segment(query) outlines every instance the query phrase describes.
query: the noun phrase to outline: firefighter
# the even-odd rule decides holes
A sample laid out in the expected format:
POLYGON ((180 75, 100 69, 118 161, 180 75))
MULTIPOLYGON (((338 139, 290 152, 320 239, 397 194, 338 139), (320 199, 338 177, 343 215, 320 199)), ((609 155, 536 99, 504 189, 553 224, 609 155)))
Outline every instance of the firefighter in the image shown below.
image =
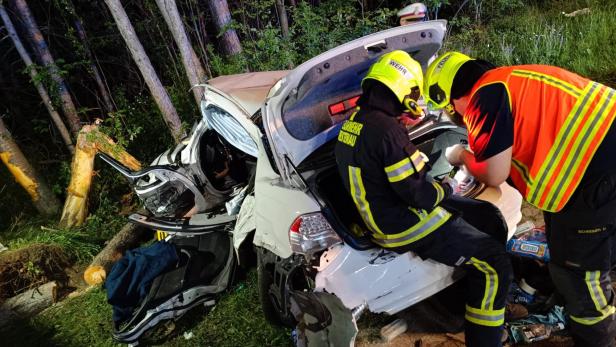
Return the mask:
POLYGON ((450 180, 438 182, 427 176, 428 166, 426 156, 411 143, 404 127, 395 118, 403 112, 417 113, 423 75, 421 65, 403 51, 393 51, 382 56, 372 65, 362 83, 362 95, 358 102, 359 110, 351 115, 341 128, 335 150, 339 172, 348 191, 374 242, 384 248, 400 253, 411 251, 424 258, 428 258, 452 266, 462 266, 468 270, 467 281, 469 290, 466 299, 466 338, 468 346, 500 346, 504 316, 505 299, 512 276, 511 265, 502 242, 465 222, 457 213, 440 206, 452 193, 454 183, 450 180))
POLYGON ((508 66, 496 68, 486 61, 476 60, 457 52, 449 52, 436 60, 428 68, 424 90, 425 96, 434 106, 447 108, 455 121, 464 123, 468 128, 470 151, 461 146, 449 147, 446 152, 448 160, 455 165, 464 165, 470 173, 483 182, 496 186, 508 178, 529 203, 543 210, 551 258, 549 266, 552 280, 566 301, 571 323, 571 331, 577 346, 612 346, 616 332, 615 311, 609 271, 616 257, 614 235, 616 220, 616 162, 612 154, 616 145, 616 132, 613 123, 616 113, 615 90, 558 67, 539 65, 508 66))

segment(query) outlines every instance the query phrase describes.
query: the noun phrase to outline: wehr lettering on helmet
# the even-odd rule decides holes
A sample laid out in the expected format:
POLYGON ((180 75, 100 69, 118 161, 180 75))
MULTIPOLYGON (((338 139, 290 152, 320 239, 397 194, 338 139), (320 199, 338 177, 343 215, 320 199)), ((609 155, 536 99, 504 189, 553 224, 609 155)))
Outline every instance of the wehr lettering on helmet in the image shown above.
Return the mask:
POLYGON ((407 69, 406 67, 405 67, 401 64, 393 60, 391 60, 390 59, 389 64, 402 74, 405 78, 409 79, 413 77, 407 69))

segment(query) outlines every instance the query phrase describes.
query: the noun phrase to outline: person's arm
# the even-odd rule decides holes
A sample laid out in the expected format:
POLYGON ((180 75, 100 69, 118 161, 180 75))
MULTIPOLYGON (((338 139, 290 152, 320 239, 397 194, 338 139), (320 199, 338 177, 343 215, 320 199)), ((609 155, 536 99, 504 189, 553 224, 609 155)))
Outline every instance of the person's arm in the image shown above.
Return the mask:
POLYGON ((470 101, 464 116, 464 121, 468 128, 469 143, 472 152, 467 150, 461 145, 452 146, 446 150, 446 155, 451 164, 457 166, 464 165, 471 174, 480 181, 491 186, 499 186, 508 178, 511 166, 513 138, 513 119, 508 91, 503 84, 497 83, 482 87, 474 94, 470 101))
POLYGON ((463 149, 460 157, 461 165, 464 165, 470 174, 480 181, 491 186, 498 186, 504 182, 505 182, 509 175, 510 171, 512 147, 509 147, 503 151, 483 161, 478 161, 470 151, 463 149))
POLYGON ((452 189, 449 185, 438 182, 434 180, 426 174, 428 170, 423 154, 410 142, 406 133, 400 128, 393 129, 383 138, 383 152, 384 172, 389 182, 391 187, 402 200, 411 207, 428 210, 432 209, 452 193, 452 189))

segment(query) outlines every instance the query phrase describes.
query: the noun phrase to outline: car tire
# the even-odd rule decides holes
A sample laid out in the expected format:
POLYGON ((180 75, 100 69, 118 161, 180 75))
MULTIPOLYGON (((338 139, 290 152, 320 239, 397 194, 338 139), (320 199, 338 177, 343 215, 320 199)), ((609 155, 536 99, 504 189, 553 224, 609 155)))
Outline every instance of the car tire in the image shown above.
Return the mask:
POLYGON ((293 327, 297 324, 295 320, 290 314, 285 315, 274 300, 270 292, 271 288, 276 288, 274 281, 274 277, 275 255, 264 249, 258 248, 256 249, 257 257, 258 293, 262 308, 265 318, 270 324, 278 326, 293 327))

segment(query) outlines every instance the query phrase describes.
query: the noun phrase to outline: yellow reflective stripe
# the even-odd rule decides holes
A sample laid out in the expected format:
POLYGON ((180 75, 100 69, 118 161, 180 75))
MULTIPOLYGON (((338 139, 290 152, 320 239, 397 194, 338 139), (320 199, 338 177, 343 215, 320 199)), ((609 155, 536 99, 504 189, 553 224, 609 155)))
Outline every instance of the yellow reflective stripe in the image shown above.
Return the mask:
POLYGON ((483 310, 492 310, 494 305, 495 296, 498 289, 498 276, 495 270, 486 262, 473 257, 466 263, 474 266, 481 272, 485 274, 485 287, 484 296, 482 300, 481 306, 483 310))
POLYGON ((420 171, 425 167, 425 163, 420 151, 415 151, 412 155, 384 168, 388 178, 389 182, 393 182, 392 183, 401 181, 408 177, 414 173, 420 171))
POLYGON ((589 290, 590 295, 596 307, 597 311, 601 311, 604 307, 608 305, 607 301, 605 297, 602 289, 600 285, 600 281, 601 271, 587 271, 585 274, 585 281, 589 290))
POLYGON ((616 100, 614 97, 615 91, 612 89, 607 89, 603 94, 599 102, 595 107, 592 114, 585 120, 583 127, 579 135, 575 137, 575 141, 572 149, 564 165, 560 167, 559 174, 555 182, 554 187, 546 199, 547 203, 547 209, 553 209, 562 200, 567 189, 574 175, 578 170, 581 163, 586 155, 591 142, 601 126, 609 126, 603 124, 610 112, 605 112, 613 107, 616 100))
POLYGON ((512 165, 520 174, 522 178, 525 182, 527 185, 531 185, 532 181, 530 177, 529 170, 523 163, 515 159, 512 159, 512 165))
POLYGON ((585 89, 583 93, 583 97, 580 97, 569 114, 566 120, 561 127, 554 142, 546 158, 538 172, 533 183, 527 195, 529 203, 541 208, 539 205, 540 199, 547 187, 547 184, 550 180, 551 174, 560 168, 555 165, 561 160, 571 136, 579 125, 582 120, 584 115, 592 105, 591 101, 593 100, 600 89, 600 85, 591 81, 585 89))
POLYGON ((616 313, 616 308, 613 306, 609 305, 600 311, 599 310, 600 316, 594 317, 578 317, 571 315, 570 316, 571 319, 576 322, 585 325, 592 325, 596 324, 600 322, 606 318, 616 313))
POLYGON ((359 109, 353 113, 352 114, 349 118, 349 120, 353 121, 355 117, 359 111, 359 109))
POLYGON ((571 319, 581 324, 588 325, 596 324, 616 312, 616 308, 608 304, 608 302, 602 289, 600 283, 601 271, 587 271, 585 274, 585 282, 588 288, 590 296, 599 315, 595 317, 579 317, 571 316, 571 319))
POLYGON ((435 207, 444 197, 444 190, 441 186, 440 184, 435 181, 432 182, 432 183, 435 188, 436 192, 436 200, 434 204, 435 207))
POLYGON ((437 207, 426 216, 422 218, 419 222, 410 228, 402 232, 395 234, 383 234, 373 235, 373 241, 378 244, 384 247, 400 247, 417 241, 427 236, 436 230, 446 222, 451 217, 450 213, 441 207, 437 207))
POLYGON ((503 325, 504 323, 505 308, 500 309, 496 310, 491 310, 479 309, 466 305, 466 310, 465 319, 468 321, 478 325, 496 327, 503 325))
POLYGON ((540 81, 544 83, 555 87, 577 98, 581 95, 581 90, 577 87, 574 86, 569 83, 552 76, 533 71, 521 70, 513 70, 512 75, 514 76, 523 77, 531 79, 540 81))
POLYGON ((376 233, 382 234, 382 232, 378 226, 375 222, 368 202, 366 199, 366 193, 361 176, 361 170, 362 169, 350 166, 348 167, 349 175, 349 179, 351 195, 359 212, 367 226, 370 230, 376 233))

